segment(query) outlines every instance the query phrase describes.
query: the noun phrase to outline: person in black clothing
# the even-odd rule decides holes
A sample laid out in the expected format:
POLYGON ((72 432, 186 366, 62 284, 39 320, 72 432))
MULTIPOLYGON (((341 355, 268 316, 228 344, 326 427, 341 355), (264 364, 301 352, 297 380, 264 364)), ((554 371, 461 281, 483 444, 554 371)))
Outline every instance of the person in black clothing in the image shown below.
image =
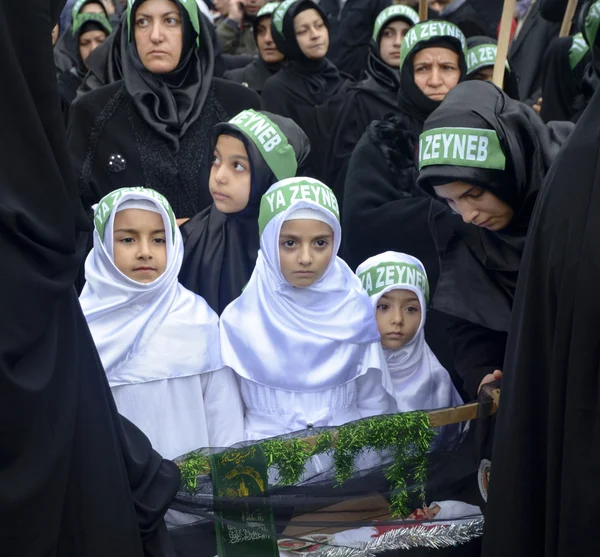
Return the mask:
POLYGON ((213 164, 207 189, 216 197, 213 204, 181 226, 185 249, 183 262, 179 277, 184 286, 203 297, 212 308, 220 315, 227 305, 239 296, 250 278, 255 266, 259 248, 258 216, 262 197, 269 187, 279 180, 295 176, 301 171, 310 151, 310 145, 307 137, 295 123, 289 119, 263 112, 244 111, 227 123, 218 124, 215 128, 211 140, 214 151, 213 164), (264 150, 258 136, 265 129, 273 129, 268 135, 282 139, 277 147, 268 151, 264 150), (239 198, 239 206, 233 206, 239 198))
POLYGON ((88 70, 84 62, 88 57, 99 45, 103 43, 112 32, 112 27, 106 16, 102 13, 81 13, 74 18, 72 30, 78 45, 76 58, 77 62, 70 70, 59 75, 58 80, 62 100, 69 105, 75 98, 79 87, 88 70))
POLYGON ((366 79, 353 86, 343 95, 333 99, 326 105, 317 109, 315 116, 315 133, 311 124, 307 129, 313 144, 322 144, 320 161, 315 164, 315 169, 323 181, 330 185, 340 202, 340 212, 343 212, 343 193, 349 161, 355 147, 369 125, 389 114, 398 112, 398 93, 400 82, 400 47, 403 39, 409 29, 419 21, 418 14, 412 8, 402 5, 395 5, 384 9, 376 19, 368 58, 366 79), (322 141, 322 137, 328 137, 327 141, 322 141))
POLYGON ((10 556, 96 557, 100 555, 136 557, 172 555, 163 515, 180 486, 178 466, 159 457, 141 431, 118 415, 102 366, 72 284, 85 255, 85 240, 91 226, 80 204, 66 146, 49 36, 59 14, 59 2, 51 0, 29 0, 25 2, 3 2, 0 6, 0 62, 4 81, 0 96, 0 184, 0 250, 3 259, 1 296, 0 349, 0 554, 10 556))
POLYGON ((258 57, 246 66, 226 71, 223 77, 246 86, 260 94, 267 79, 279 71, 283 65, 284 55, 276 48, 271 32, 271 16, 280 3, 270 2, 264 5, 257 15, 253 26, 253 30, 258 50, 258 57))
MULTIPOLYGON (((429 20, 415 25, 404 38, 401 49, 400 84, 398 96, 398 115, 371 124, 357 145, 351 158, 345 184, 342 220, 345 238, 344 257, 352 269, 371 256, 387 251, 395 251, 412 255, 423 262, 428 275, 432 294, 435 290, 439 273, 438 255, 429 228, 429 214, 432 200, 416 187, 418 138, 425 120, 440 104, 447 93, 466 77, 466 40, 460 29, 451 23, 429 20)), ((427 342, 446 369, 453 370, 452 359, 447 344, 444 317, 432 310, 428 316, 426 327, 427 342)))
POLYGON ((335 95, 343 92, 349 83, 326 57, 329 47, 328 21, 324 13, 316 3, 311 0, 284 0, 273 13, 271 24, 271 32, 279 51, 285 55, 287 62, 283 69, 266 81, 262 95, 262 109, 290 118, 303 128, 305 114, 316 107, 325 103, 335 95))
POLYGON ((533 109, 509 97, 490 82, 473 81, 462 84, 449 93, 444 102, 426 121, 419 145, 420 172, 417 185, 427 194, 446 205, 436 203, 432 208, 430 222, 440 260, 440 274, 432 304, 433 308, 453 317, 448 333, 457 371, 462 376, 467 393, 474 399, 481 384, 498 378, 502 366, 513 302, 524 247, 534 207, 546 173, 572 128, 570 122, 546 126, 533 109))
MULTIPOLYGON (((600 367, 598 340, 600 309, 597 289, 600 282, 598 250, 600 198, 598 161, 600 157, 600 95, 596 93, 548 173, 534 212, 522 261, 508 341, 500 407, 496 425, 491 478, 484 533, 483 557, 566 557, 596 554, 600 541, 596 520, 597 503, 600 497, 599 486, 595 479, 598 468, 598 371, 600 367)), ((600 72, 600 41, 592 43, 594 68, 600 72)))
POLYGON ((83 95, 73 104, 68 133, 69 144, 78 177, 81 198, 87 210, 109 192, 124 186, 141 185, 155 189, 167 197, 179 218, 190 217, 210 204, 210 197, 202 186, 208 177, 211 160, 207 139, 215 124, 228 118, 245 108, 258 108, 259 98, 255 93, 237 84, 212 78, 213 60, 211 44, 195 3, 166 0, 137 0, 127 10, 127 23, 120 26, 120 41, 129 45, 121 57, 123 79, 83 95))
MULTIPOLYGON (((491 81, 493 77, 493 71, 497 53, 497 44, 496 40, 485 36, 475 36, 467 39, 467 68, 468 66, 467 80, 491 81)), ((503 89, 512 99, 519 99, 518 83, 515 75, 506 62, 506 66, 504 74, 503 89)))

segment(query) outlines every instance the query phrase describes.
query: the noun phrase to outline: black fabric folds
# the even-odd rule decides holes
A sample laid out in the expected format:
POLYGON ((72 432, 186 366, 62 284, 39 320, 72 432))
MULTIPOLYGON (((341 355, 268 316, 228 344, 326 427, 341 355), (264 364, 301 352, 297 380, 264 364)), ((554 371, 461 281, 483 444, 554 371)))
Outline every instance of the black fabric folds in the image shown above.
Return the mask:
MULTIPOLYGON (((212 205, 196 215, 181 227, 185 249, 183 262, 179 277, 184 286, 203 297, 212 308, 220 315, 227 305, 239 296, 250 278, 256 262, 259 246, 258 218, 261 198, 268 189, 277 179, 254 144, 236 126, 224 123, 216 126, 211 139, 211 148, 213 150, 220 134, 231 135, 244 143, 251 162, 251 192, 247 207, 239 213, 225 214, 212 205)), ((310 145, 304 132, 291 120, 274 115, 265 113, 281 130, 294 150, 300 170, 309 154, 310 145)))
POLYGON ((595 553, 600 543, 595 511, 600 495, 600 486, 595 480, 600 447, 598 413, 598 370, 600 366, 597 331, 600 327, 600 299, 595 295, 599 280, 598 248, 600 199, 600 126, 600 94, 596 93, 549 172, 535 209, 524 254, 509 333, 502 393, 493 453, 493 469, 486 518, 483 557, 563 557, 595 553))
POLYGON ((163 515, 179 485, 179 469, 153 451, 147 438, 117 413, 104 372, 76 296, 73 285, 83 258, 89 223, 80 204, 65 139, 49 37, 59 12, 59 3, 46 0, 30 0, 24 3, 7 2, 0 4, 0 57, 5 84, 0 94, 0 121, 3 131, 0 141, 0 249, 3 259, 0 288, 2 318, 0 324, 0 551, 3 555, 33 557, 44 555, 72 557, 168 555, 169 548, 162 545, 163 515))
POLYGON ((441 271, 440 278, 432 306, 441 311, 497 331, 508 331, 513 299, 524 246, 534 205, 545 175, 572 127, 568 122, 552 127, 546 126, 536 113, 524 104, 512 100, 490 82, 473 81, 457 86, 446 97, 443 104, 425 122, 424 131, 449 127, 492 129, 497 132, 506 160, 506 169, 502 171, 460 166, 427 166, 419 174, 418 185, 435 199, 434 185, 459 181, 473 184, 488 190, 511 206, 516 213, 509 226, 498 232, 491 232, 473 225, 464 225, 461 218, 444 206, 432 212, 432 228, 440 257, 441 271))
POLYGON ((232 69, 225 72, 223 78, 245 85, 260 94, 264 87, 265 82, 282 68, 284 63, 267 64, 259 57, 254 60, 244 67, 232 69))

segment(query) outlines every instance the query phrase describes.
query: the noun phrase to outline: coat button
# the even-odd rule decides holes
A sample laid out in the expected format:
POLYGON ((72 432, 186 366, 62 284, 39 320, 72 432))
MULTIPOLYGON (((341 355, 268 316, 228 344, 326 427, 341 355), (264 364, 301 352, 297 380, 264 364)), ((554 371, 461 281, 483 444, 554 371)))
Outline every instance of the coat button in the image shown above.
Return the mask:
POLYGON ((113 154, 109 156, 108 167, 109 172, 119 172, 123 171, 127 168, 127 164, 125 159, 122 155, 118 154, 113 154))
POLYGON ((308 423, 307 425, 307 429, 311 429, 313 428, 313 424, 312 423, 308 423))

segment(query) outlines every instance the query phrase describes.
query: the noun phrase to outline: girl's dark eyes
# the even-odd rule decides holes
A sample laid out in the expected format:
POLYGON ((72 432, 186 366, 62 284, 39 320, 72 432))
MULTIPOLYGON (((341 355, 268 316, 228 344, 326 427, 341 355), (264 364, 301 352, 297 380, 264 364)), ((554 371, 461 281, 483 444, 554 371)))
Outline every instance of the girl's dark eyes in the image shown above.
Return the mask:
POLYGON ((134 241, 133 238, 129 237, 126 237, 121 239, 118 241, 125 243, 132 243, 134 241))
POLYGON ((163 238, 156 238, 155 237, 154 242, 161 244, 165 244, 166 242, 167 241, 163 238))
POLYGON ((414 313, 419 311, 419 309, 413 306, 410 306, 406 308, 409 313, 414 313))
POLYGON ((286 240, 288 241, 284 241, 283 244, 286 247, 294 247, 295 243, 295 241, 291 240, 286 240))
POLYGON ((385 311, 390 307, 386 304, 378 304, 377 306, 377 310, 384 311, 385 311))
POLYGON ((315 242, 318 247, 324 247, 328 244, 326 240, 318 240, 315 242))

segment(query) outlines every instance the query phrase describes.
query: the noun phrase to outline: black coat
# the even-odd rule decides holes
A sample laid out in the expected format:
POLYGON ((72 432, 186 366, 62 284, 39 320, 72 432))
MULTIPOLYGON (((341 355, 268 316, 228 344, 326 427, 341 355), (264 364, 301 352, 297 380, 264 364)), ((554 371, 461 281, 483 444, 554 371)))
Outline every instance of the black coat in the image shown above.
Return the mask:
POLYGON ((0 555, 14 556, 96 557, 100 555, 138 557, 169 554, 159 540, 166 531, 162 517, 179 487, 178 467, 160 457, 140 430, 118 415, 101 362, 72 285, 83 260, 89 223, 79 202, 62 123, 49 32, 58 18, 59 1, 33 0, 3 3, 0 9, 0 51, 2 55, 4 85, 0 93, 0 184, 0 249, 3 259, 0 302, 0 555))
POLYGON ((228 80, 242 84, 261 95, 266 80, 267 80, 281 69, 281 64, 266 64, 260 57, 255 59, 246 66, 229 70, 224 73, 223 77, 228 80))
POLYGON ((137 112, 122 82, 117 82, 86 94, 74 103, 68 133, 69 145, 78 179, 80 194, 84 207, 89 208, 109 192, 121 187, 139 185, 155 189, 168 198, 178 218, 190 217, 212 203, 206 187, 212 156, 208 151, 208 138, 215 124, 229 119, 244 109, 261 107, 258 95, 244 87, 215 77, 201 117, 195 121, 181 139, 179 152, 173 153, 162 139, 145 122, 137 112))

